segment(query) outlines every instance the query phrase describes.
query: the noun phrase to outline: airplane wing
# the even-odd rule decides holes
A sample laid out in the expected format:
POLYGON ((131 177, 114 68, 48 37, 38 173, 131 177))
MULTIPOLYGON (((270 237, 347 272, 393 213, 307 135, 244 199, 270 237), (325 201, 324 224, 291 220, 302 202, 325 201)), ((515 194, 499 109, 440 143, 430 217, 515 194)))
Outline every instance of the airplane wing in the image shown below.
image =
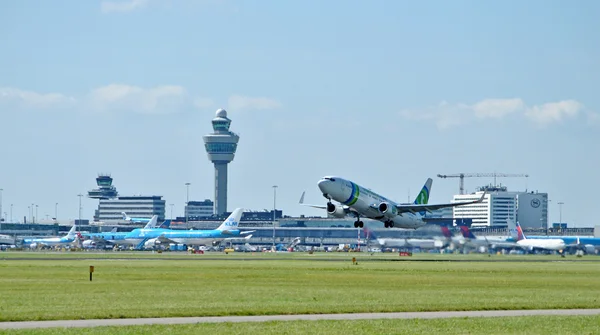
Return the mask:
MULTIPOLYGON (((305 192, 303 192, 299 201, 299 204, 310 207, 327 210, 327 206, 320 205, 306 204, 304 202, 304 198, 305 192)), ((346 213, 346 215, 350 214, 357 215, 358 213, 356 210, 348 206, 343 206, 343 208, 346 213)))
POLYGON ((165 237, 164 234, 162 234, 155 238, 163 244, 168 243, 177 244, 177 242, 165 237))
POLYGON ((424 212, 430 212, 438 209, 452 207, 460 206, 470 204, 479 203, 483 201, 485 196, 487 192, 484 192, 478 200, 461 202, 440 204, 421 204, 401 205, 397 205, 396 207, 399 214, 408 212, 413 213, 424 212))
POLYGON ((318 205, 305 204, 304 201, 305 192, 304 190, 299 201, 299 204, 306 206, 322 209, 327 209, 327 207, 326 206, 318 205))
POLYGON ((241 240, 247 240, 251 238, 252 236, 253 235, 248 235, 244 237, 239 236, 237 237, 229 237, 224 239, 224 241, 241 240))

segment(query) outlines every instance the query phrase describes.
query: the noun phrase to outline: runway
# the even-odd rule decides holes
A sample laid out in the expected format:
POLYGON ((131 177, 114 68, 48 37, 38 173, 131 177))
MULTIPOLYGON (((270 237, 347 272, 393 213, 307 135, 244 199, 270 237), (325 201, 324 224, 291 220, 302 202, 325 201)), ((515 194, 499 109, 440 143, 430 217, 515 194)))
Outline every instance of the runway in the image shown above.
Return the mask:
POLYGON ((153 325, 157 324, 164 325, 205 323, 238 322, 294 321, 299 320, 313 321, 320 320, 363 320, 386 319, 432 319, 464 317, 474 318, 479 317, 505 317, 546 315, 547 316, 569 316, 600 315, 600 309, 563 309, 561 310, 507 310, 485 311, 458 311, 436 312, 415 312, 381 313, 332 314, 273 315, 257 316, 233 316, 211 317, 186 317, 152 318, 110 319, 76 320, 36 321, 8 322, 0 322, 0 329, 62 328, 66 327, 74 328, 110 326, 153 325))

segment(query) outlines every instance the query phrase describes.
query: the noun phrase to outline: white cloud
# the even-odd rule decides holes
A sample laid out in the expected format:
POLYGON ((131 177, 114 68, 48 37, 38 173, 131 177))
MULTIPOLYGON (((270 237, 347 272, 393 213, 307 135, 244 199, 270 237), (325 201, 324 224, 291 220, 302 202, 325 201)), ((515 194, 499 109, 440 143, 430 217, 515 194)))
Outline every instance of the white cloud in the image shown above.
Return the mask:
MULTIPOLYGON (((450 104, 446 102, 442 102, 437 106, 418 110, 408 111, 404 110, 399 113, 400 116, 410 120, 429 120, 435 122, 439 129, 444 129, 463 124, 475 119, 483 119, 490 118, 499 120, 511 115, 518 115, 527 117, 531 121, 542 126, 552 123, 557 123, 568 117, 574 117, 584 110, 584 106, 580 103, 574 100, 567 100, 542 104, 541 105, 527 106, 520 98, 513 98, 511 99, 485 99, 476 103, 471 105, 459 103, 457 104, 450 104)), ((599 115, 587 111, 588 123, 593 123, 600 119, 599 115)))
POLYGON ((507 115, 523 110, 525 104, 521 99, 515 98, 517 99, 486 99, 479 102, 473 105, 472 107, 477 117, 484 118, 488 117, 491 118, 502 118, 507 115))
POLYGON ((472 116, 468 106, 461 104, 450 104, 442 100, 438 105, 421 110, 404 110, 400 112, 400 115, 406 119, 418 121, 433 121, 439 129, 446 129, 466 123, 472 116))
POLYGON ((127 12, 132 11, 136 9, 142 8, 146 6, 149 0, 129 0, 127 1, 101 1, 101 10, 103 13, 120 12, 127 12))
POLYGON ((89 107, 98 111, 115 110, 129 111, 143 113, 170 113, 180 110, 183 105, 189 102, 185 88, 178 86, 160 86, 145 89, 140 87, 121 84, 112 84, 92 90, 88 98, 89 107))
POLYGON ((549 103, 537 106, 533 106, 527 109, 525 115, 533 121, 541 125, 546 125, 553 122, 560 122, 566 117, 573 117, 583 110, 583 105, 577 101, 571 100, 564 100, 564 101, 549 103))
POLYGON ((281 104, 277 101, 273 99, 262 97, 251 97, 236 95, 231 95, 228 100, 228 108, 232 110, 263 110, 276 109, 281 107, 281 104))
POLYGON ((198 97, 194 99, 193 104, 196 108, 201 109, 209 108, 215 106, 215 104, 213 100, 208 98, 198 97))
POLYGON ((13 103, 20 107, 31 108, 46 108, 69 105, 75 103, 77 99, 58 93, 39 93, 31 91, 27 91, 8 87, 0 87, 0 103, 13 103))
MULTIPOLYGON (((43 109, 72 107, 79 111, 92 112, 159 114, 175 113, 187 110, 215 108, 217 104, 211 98, 195 95, 190 95, 184 87, 176 85, 165 85, 148 88, 124 84, 114 83, 104 86, 98 87, 76 98, 57 93, 40 93, 7 87, 0 87, 0 106, 7 105, 17 108, 34 109, 43 109)), ((252 110, 266 110, 280 108, 281 104, 273 99, 262 97, 253 97, 233 95, 228 98, 228 108, 235 111, 252 110)))

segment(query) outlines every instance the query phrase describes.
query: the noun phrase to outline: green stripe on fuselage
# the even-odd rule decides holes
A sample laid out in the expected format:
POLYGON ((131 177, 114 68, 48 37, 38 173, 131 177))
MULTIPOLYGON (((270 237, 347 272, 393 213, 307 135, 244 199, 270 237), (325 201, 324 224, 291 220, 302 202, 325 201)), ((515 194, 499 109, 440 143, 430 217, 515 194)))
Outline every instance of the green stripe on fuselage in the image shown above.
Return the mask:
POLYGON ((350 206, 351 206, 355 204, 358 200, 360 193, 360 187, 356 184, 351 182, 352 186, 352 200, 346 204, 350 206))

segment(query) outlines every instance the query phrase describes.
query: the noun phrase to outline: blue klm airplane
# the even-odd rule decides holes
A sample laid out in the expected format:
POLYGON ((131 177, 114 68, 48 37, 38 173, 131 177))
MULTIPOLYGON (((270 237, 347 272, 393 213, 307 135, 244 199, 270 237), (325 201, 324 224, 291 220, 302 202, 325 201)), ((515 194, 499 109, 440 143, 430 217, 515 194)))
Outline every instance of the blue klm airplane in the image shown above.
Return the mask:
POLYGON ((168 244, 207 245, 216 245, 222 241, 236 239, 249 238, 253 235, 246 235, 254 231, 248 231, 240 232, 239 228, 239 222, 243 212, 243 208, 236 208, 218 228, 211 230, 178 230, 158 228, 154 229, 135 229, 126 235, 123 240, 116 242, 120 244, 134 245, 137 249, 150 248, 164 244, 168 244))
MULTIPOLYGON (((119 241, 123 241, 130 232, 117 232, 115 227, 112 231, 108 232, 94 233, 84 233, 80 235, 85 239, 82 243, 82 248, 91 248, 103 246, 111 246, 115 244, 119 244, 119 241)), ((143 229, 150 229, 167 228, 170 226, 171 220, 165 220, 160 226, 156 227, 158 215, 154 215, 146 225, 143 229)))
POLYGON ((76 243, 79 240, 80 236, 76 231, 77 228, 74 224, 68 233, 68 234, 62 237, 51 237, 41 238, 23 239, 22 244, 23 246, 27 246, 33 249, 38 247, 61 246, 71 245, 76 243))

